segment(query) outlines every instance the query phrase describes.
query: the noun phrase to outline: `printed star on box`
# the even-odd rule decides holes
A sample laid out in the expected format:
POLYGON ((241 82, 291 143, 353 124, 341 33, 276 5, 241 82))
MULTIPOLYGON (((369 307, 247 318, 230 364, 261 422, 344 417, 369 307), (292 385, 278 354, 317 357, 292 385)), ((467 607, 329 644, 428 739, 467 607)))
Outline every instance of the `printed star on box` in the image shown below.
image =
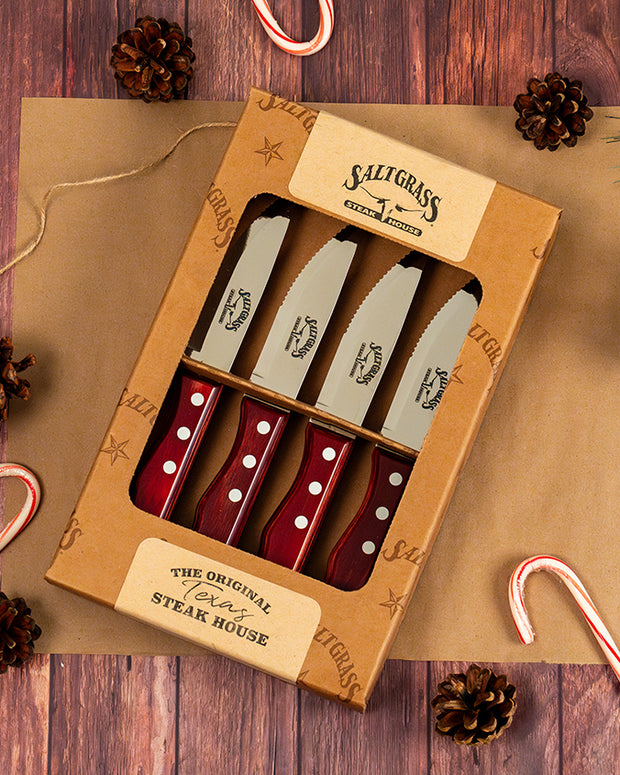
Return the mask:
POLYGON ((459 374, 463 364, 457 364, 454 368, 448 382, 449 385, 453 382, 459 384, 464 384, 459 374))
POLYGON ((282 141, 273 144, 266 136, 264 139, 264 147, 255 151, 255 153, 263 155, 265 159, 265 166, 273 159, 283 160, 283 157, 279 154, 279 149, 282 144, 282 141))
POLYGON ((389 593, 389 600, 381 603, 379 605, 390 609, 390 618, 391 620, 398 611, 404 611, 404 607, 401 602, 405 596, 397 596, 390 588, 389 593))
POLYGON ((117 442, 115 438, 111 434, 110 439, 110 446, 101 449, 101 452, 111 455, 111 466, 115 463, 118 458, 121 458, 129 460, 129 456, 125 453, 125 448, 129 441, 117 442))

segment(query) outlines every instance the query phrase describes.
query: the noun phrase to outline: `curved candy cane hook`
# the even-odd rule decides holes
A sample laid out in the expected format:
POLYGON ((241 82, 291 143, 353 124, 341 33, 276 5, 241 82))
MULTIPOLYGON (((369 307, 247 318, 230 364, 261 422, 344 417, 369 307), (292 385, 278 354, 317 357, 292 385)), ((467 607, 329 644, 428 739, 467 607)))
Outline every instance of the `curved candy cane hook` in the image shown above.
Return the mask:
POLYGON ((28 469, 16 464, 7 463, 5 464, 0 464, 0 477, 15 477, 20 479, 25 483, 27 490, 25 502, 17 516, 13 518, 0 534, 0 551, 4 549, 26 526, 33 517, 37 510, 41 494, 38 481, 32 473, 28 469))
POLYGON ((566 585, 580 608, 616 675, 620 680, 620 652, 612 637, 603 622, 593 602, 579 579, 567 564, 555 557, 540 555, 528 558, 518 565, 512 575, 509 586, 509 601, 514 621, 521 641, 526 644, 532 643, 534 639, 534 632, 525 608, 524 597, 524 586, 527 576, 534 571, 545 570, 556 574, 566 585))
POLYGON ((306 42, 297 42, 285 34, 273 16, 267 0, 251 0, 261 23, 268 35, 276 45, 288 53, 299 56, 305 56, 315 53, 325 46, 332 34, 334 23, 334 13, 333 0, 319 0, 320 18, 319 29, 313 40, 306 42))

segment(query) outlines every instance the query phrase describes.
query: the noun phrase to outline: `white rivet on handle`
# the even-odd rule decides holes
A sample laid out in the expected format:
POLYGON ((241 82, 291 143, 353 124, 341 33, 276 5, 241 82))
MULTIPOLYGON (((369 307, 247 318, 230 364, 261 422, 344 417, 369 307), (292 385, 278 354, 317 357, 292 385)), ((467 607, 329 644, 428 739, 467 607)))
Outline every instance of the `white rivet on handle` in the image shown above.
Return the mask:
POLYGON ((5 464, 0 464, 0 477, 14 477, 18 478, 24 482, 27 488, 27 493, 25 501, 20 511, 4 528, 0 534, 0 551, 6 547, 10 541, 14 538, 23 530, 33 517, 37 510, 41 495, 39 483, 35 476, 29 470, 22 466, 15 464, 7 463, 5 464))
POLYGON ((247 469, 252 469, 257 465, 257 460, 255 456, 251 454, 247 454, 249 455, 245 455, 242 461, 242 465, 247 469))
POLYGON ((403 480, 403 475, 398 472, 393 472, 389 477, 389 481, 392 486, 399 486, 402 484, 403 480))
POLYGON ((324 47, 330 38, 333 30, 334 22, 334 13, 333 0, 319 0, 320 21, 317 33, 312 40, 305 42, 296 42, 282 30, 272 13, 267 0, 251 0, 261 23, 267 34, 276 45, 288 53, 297 56, 305 56, 315 53, 324 47))
POLYGON ((525 645, 534 641, 534 632, 528 617, 524 600, 524 588, 525 580, 531 572, 543 570, 556 574, 566 585, 577 603, 616 675, 620 680, 620 652, 585 588, 577 576, 567 564, 555 557, 543 555, 539 555, 528 558, 518 565, 511 577, 509 587, 509 601, 514 622, 521 640, 525 645))
POLYGON ((234 488, 229 491, 228 496, 229 500, 234 503, 238 502, 242 499, 243 495, 241 491, 237 488, 234 488))

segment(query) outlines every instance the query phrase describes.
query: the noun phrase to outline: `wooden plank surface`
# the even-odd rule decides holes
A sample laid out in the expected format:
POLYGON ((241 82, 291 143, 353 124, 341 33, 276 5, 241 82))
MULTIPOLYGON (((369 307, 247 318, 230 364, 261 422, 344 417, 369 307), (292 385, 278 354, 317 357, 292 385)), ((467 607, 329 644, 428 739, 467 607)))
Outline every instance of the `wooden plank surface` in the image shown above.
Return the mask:
POLYGON ((49 703, 48 768, 39 771, 53 775, 65 775, 70 772, 79 775, 108 775, 112 773, 168 773, 174 771, 176 755, 177 717, 177 683, 178 661, 176 657, 125 657, 102 655, 57 655, 50 658, 49 703))
MULTIPOLYGON (((553 775, 561 771, 560 754, 560 668, 556 666, 540 666, 489 664, 497 675, 505 674, 507 678, 516 688, 517 711, 511 725, 502 736, 488 745, 474 750, 457 746, 447 739, 434 734, 430 739, 432 766, 428 771, 434 775, 456 772, 474 772, 484 774, 501 773, 505 775, 553 775)), ((431 668, 431 682, 434 688, 446 674, 465 672, 468 663, 432 663, 431 668)))
POLYGON ((222 657, 211 655, 204 657, 187 657, 180 659, 179 696, 179 718, 178 775, 191 775, 202 771, 233 775, 237 773, 285 772, 296 771, 297 745, 299 737, 299 693, 296 688, 222 657))
POLYGON ((602 669, 598 666, 572 665, 562 667, 561 717, 562 721, 562 758, 564 766, 564 775, 579 775, 586 772, 599 773, 620 773, 620 692, 617 679, 609 667, 602 669))
MULTIPOLYGON (((620 771, 620 689, 608 666, 498 665, 517 687, 518 712, 506 735, 483 749, 463 749, 434 733, 430 701, 441 678, 466 664, 387 662, 366 714, 360 715, 225 659, 208 654, 192 658, 37 655, 28 667, 0 675, 0 773, 32 775, 113 775, 280 774, 437 773, 567 774, 609 775, 620 771)), ((145 12, 179 22, 193 39, 197 58, 190 98, 242 100, 251 84, 273 90, 295 100, 403 103, 511 104, 530 76, 556 69, 583 80, 593 104, 620 105, 620 12, 617 0, 547 0, 535 7, 520 0, 428 1, 423 3, 336 1, 336 27, 331 41, 321 54, 304 59, 289 57, 269 43, 248 0, 151 0, 147 12, 137 0, 102 3, 95 0, 24 0, 0 3, 0 24, 5 33, 0 126, 0 267, 14 252, 20 105, 21 96, 121 97, 109 66, 110 49, 118 33, 145 12)), ((297 37, 312 37, 319 19, 315 3, 274 0, 272 6, 283 27, 297 37)), ((0 276, 0 336, 10 333, 12 279, 10 272, 0 276)), ((6 459, 6 427, 0 428, 0 459, 6 459)))
POLYGON ((48 726, 50 719, 49 692, 50 658, 46 655, 36 655, 26 669, 13 669, 0 676, 0 727, 3 731, 3 739, 0 748, 0 772, 12 775, 19 773, 47 773, 48 753, 48 726))

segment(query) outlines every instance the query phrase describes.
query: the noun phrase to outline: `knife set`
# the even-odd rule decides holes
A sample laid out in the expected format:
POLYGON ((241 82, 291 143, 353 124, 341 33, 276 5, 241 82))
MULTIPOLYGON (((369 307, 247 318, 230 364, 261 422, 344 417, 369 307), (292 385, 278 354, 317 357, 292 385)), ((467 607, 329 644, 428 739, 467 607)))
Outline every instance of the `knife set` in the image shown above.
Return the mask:
MULTIPOLYGON (((298 471, 285 496, 262 529, 258 556, 302 572, 356 446, 365 454, 369 445, 357 444, 350 427, 362 425, 399 339, 406 350, 405 322, 415 317, 421 277, 433 274, 434 260, 412 250, 390 266, 359 304, 343 333, 329 323, 337 306, 355 295, 355 278, 368 262, 387 267, 396 252, 386 240, 279 200, 257 215, 234 241, 219 270, 224 279, 216 283, 190 341, 184 361, 175 376, 133 479, 130 496, 137 507, 164 519, 173 519, 175 506, 201 447, 208 456, 212 448, 208 429, 222 392, 234 388, 201 376, 197 366, 203 365, 230 373, 246 335, 251 336, 253 322, 260 313, 262 296, 276 285, 269 280, 287 260, 297 266, 295 253, 308 253, 299 245, 310 228, 320 233, 335 226, 340 229, 306 261, 282 299, 249 377, 252 393, 242 394, 236 437, 223 464, 197 500, 192 530, 237 547, 265 479, 279 474, 270 467, 279 448, 299 459, 298 471), (340 340, 316 399, 298 408, 302 414, 312 405, 331 415, 331 420, 308 418, 303 451, 291 449, 285 431, 292 409, 256 392, 266 389, 295 402, 325 336, 340 340)), ((324 580, 343 589, 357 589, 367 581, 419 450, 445 389, 480 299, 479 285, 473 280, 448 299, 429 324, 408 363, 380 432, 384 439, 374 447, 372 470, 363 504, 330 555, 324 580), (409 450, 391 449, 389 437, 409 450)))
POLYGON ((366 705, 414 590, 554 239, 560 212, 553 206, 371 129, 253 89, 101 445, 105 449, 111 436, 126 452, 110 466, 109 455, 99 454, 69 522, 72 540, 62 538, 46 579, 194 644, 224 654, 361 711, 366 705))

